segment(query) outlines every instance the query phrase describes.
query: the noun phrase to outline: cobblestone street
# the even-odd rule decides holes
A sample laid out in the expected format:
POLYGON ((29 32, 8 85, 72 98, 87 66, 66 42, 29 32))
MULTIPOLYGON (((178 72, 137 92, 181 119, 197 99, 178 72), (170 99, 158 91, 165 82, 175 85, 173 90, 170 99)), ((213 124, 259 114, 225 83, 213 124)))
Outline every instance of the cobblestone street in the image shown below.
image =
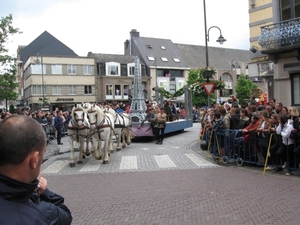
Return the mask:
POLYGON ((67 138, 63 138, 64 145, 60 150, 60 154, 51 156, 43 165, 43 174, 48 180, 48 185, 50 189, 64 196, 66 203, 71 209, 74 220, 72 224, 134 224, 138 225, 143 224, 155 225, 174 224, 182 225, 191 224, 219 225, 230 224, 250 224, 295 225, 299 224, 300 218, 299 211, 300 201, 297 197, 300 191, 299 176, 288 176, 269 171, 262 176, 262 168, 244 166, 239 168, 235 164, 219 165, 205 158, 206 152, 200 152, 198 140, 199 125, 195 123, 193 128, 188 129, 182 133, 166 137, 163 146, 158 146, 151 142, 135 142, 119 152, 113 152, 109 165, 102 165, 100 161, 94 160, 91 156, 84 161, 82 165, 77 164, 74 168, 69 168, 68 161, 69 155, 66 142, 67 138), (124 157, 132 163, 122 164, 124 157), (58 166, 61 161, 65 163, 58 166), (92 162, 93 166, 88 167, 92 162))

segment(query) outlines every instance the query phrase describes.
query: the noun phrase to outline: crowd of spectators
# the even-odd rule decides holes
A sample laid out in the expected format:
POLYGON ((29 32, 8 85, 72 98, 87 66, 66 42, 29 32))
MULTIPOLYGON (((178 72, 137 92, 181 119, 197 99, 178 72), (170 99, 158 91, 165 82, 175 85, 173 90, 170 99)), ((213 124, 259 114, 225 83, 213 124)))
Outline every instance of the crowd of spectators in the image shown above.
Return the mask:
POLYGON ((236 102, 232 103, 216 104, 209 108, 202 108, 199 114, 202 129, 200 133, 205 139, 208 142, 217 142, 218 146, 216 154, 221 157, 226 156, 232 157, 233 148, 236 148, 237 144, 245 152, 253 157, 251 160, 256 163, 262 165, 268 160, 268 165, 267 169, 272 169, 278 171, 285 169, 287 175, 291 175, 293 169, 298 169, 300 160, 300 150, 299 135, 300 131, 299 120, 299 109, 294 106, 285 106, 280 102, 273 98, 265 105, 258 105, 254 102, 250 101, 247 106, 242 107, 236 102), (211 135, 214 131, 215 135, 211 135))

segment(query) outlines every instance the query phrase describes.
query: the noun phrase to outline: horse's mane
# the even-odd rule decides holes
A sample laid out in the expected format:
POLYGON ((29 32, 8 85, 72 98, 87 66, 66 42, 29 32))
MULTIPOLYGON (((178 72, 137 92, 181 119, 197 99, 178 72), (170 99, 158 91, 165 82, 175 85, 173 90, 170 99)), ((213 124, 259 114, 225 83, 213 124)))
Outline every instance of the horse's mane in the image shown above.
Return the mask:
POLYGON ((113 119, 116 120, 117 113, 116 113, 114 109, 110 108, 109 108, 105 111, 109 113, 113 116, 113 119))
MULTIPOLYGON (((104 118, 105 116, 104 111, 98 106, 94 104, 92 104, 90 105, 90 109, 91 111, 95 110, 98 117, 99 118, 104 118)), ((97 122, 99 123, 100 122, 102 122, 101 119, 97 122)))

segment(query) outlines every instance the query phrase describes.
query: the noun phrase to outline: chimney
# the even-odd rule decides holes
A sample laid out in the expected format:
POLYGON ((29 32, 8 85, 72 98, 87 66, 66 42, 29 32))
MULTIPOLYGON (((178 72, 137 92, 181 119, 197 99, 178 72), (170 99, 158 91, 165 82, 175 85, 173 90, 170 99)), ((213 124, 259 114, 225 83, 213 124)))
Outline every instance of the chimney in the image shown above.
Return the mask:
POLYGON ((124 43, 124 51, 125 55, 127 55, 127 51, 129 55, 128 49, 129 51, 128 47, 129 49, 130 41, 127 39, 124 43))
POLYGON ((130 36, 133 37, 139 37, 139 31, 138 33, 136 29, 132 29, 130 33, 130 36))

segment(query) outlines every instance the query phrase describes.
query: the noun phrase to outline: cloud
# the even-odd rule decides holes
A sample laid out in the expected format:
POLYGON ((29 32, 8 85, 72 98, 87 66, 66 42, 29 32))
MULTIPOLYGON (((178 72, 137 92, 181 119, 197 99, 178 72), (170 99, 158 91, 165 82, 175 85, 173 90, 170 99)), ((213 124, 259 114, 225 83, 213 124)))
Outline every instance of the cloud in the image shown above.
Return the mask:
MULTIPOLYGON (((170 39, 175 43, 201 45, 205 45, 203 1, 195 0, 185 0, 184 2, 177 0, 154 0, 142 3, 137 0, 104 0, 100 1, 84 0, 63 0, 41 1, 29 0, 25 1, 21 0, 4 0, 6 5, 5 10, 0 10, 1 15, 12 13, 14 18, 13 25, 24 32, 20 35, 16 35, 11 39, 14 43, 10 43, 10 50, 15 53, 18 45, 27 45, 46 30, 81 56, 85 56, 89 51, 100 53, 123 54, 124 43, 126 39, 129 39, 129 32, 133 29, 137 29, 142 37, 149 37, 170 39)), ((248 1, 234 0, 227 1, 221 0, 206 0, 206 8, 207 28, 213 26, 217 26, 222 30, 222 34, 228 40, 221 46, 215 42, 219 36, 219 31, 216 29, 211 29, 209 33, 210 40, 208 45, 228 48, 249 49, 249 26, 248 1)))

